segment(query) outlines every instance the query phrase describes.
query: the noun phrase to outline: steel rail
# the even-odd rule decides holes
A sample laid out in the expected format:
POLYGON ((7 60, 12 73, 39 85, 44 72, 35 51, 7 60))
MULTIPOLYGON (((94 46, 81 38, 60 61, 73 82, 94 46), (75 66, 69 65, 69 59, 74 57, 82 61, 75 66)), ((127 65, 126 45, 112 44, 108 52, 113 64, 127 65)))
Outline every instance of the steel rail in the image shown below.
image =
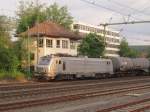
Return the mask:
POLYGON ((68 87, 71 86, 69 87, 74 86, 78 86, 76 85, 83 86, 83 85, 86 86, 84 85, 99 84, 106 85, 111 84, 109 85, 116 83, 128 83, 133 82, 144 81, 146 81, 144 82, 149 81, 150 78, 146 78, 142 79, 133 79, 122 81, 118 80, 120 81, 116 80, 118 81, 112 81, 108 82, 110 81, 106 82, 108 81, 104 82, 99 81, 101 80, 95 81, 91 82, 93 83, 87 84, 89 82, 84 82, 78 83, 76 82, 72 84, 66 82, 64 83, 35 83, 31 84, 19 85, 0 86, 0 92, 3 91, 17 90, 18 88, 18 90, 21 89, 31 89, 35 88, 50 87, 57 87, 59 85, 68 87))
MULTIPOLYGON (((112 107, 100 110, 96 111, 99 112, 108 112, 113 111, 124 108, 130 106, 132 106, 143 103, 148 102, 150 101, 150 98, 146 98, 141 100, 135 101, 133 101, 128 103, 115 106, 112 106, 112 107)), ((144 112, 142 111, 132 111, 135 112, 144 112)), ((147 106, 147 108, 148 108, 148 107, 147 106)))
POLYGON ((141 108, 136 109, 129 112, 144 112, 146 110, 150 109, 150 105, 146 105, 148 106, 145 106, 141 108))
MULTIPOLYGON (((102 93, 101 91, 93 92, 82 93, 78 94, 62 96, 55 97, 51 97, 40 99, 35 99, 23 101, 19 101, 8 103, 0 104, 0 111, 5 111, 14 109, 18 109, 28 107, 39 105, 51 104, 64 102, 69 101, 73 101, 87 98, 92 97, 104 96, 109 95, 117 94, 131 91, 136 90, 138 90, 150 88, 150 86, 145 87, 147 86, 140 87, 136 86, 132 88, 131 87, 129 88, 111 91, 104 92, 102 93)), ((105 111, 97 111, 100 112, 107 112, 105 111)), ((115 109, 113 108, 115 107, 111 108, 111 109, 115 109)), ((123 105, 122 107, 124 107, 123 105)), ((150 98, 149 99, 150 101, 150 98)))

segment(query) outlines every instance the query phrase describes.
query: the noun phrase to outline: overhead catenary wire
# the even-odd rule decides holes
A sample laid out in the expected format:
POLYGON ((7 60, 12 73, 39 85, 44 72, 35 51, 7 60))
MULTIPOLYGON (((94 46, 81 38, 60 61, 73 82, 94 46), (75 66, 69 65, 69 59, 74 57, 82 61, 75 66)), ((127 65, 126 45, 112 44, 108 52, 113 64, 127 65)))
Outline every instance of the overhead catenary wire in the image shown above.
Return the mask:
MULTIPOLYGON (((111 23, 99 24, 104 27, 104 31, 103 36, 105 39, 106 29, 107 26, 116 25, 120 25, 133 24, 137 24, 146 23, 150 23, 150 21, 131 21, 127 22, 121 22, 115 23, 111 23)), ((146 41, 147 41, 147 40, 146 39, 146 41)))
MULTIPOLYGON (((106 10, 110 10, 109 11, 117 13, 123 16, 127 16, 126 17, 130 14, 125 14, 121 12, 108 7, 102 5, 95 2, 95 0, 80 0, 82 1, 95 6, 102 8, 106 10)), ((134 17, 131 15, 132 18, 136 20, 142 20, 142 19, 134 17)))
POLYGON ((146 7, 141 10, 144 11, 150 8, 150 6, 146 7))
MULTIPOLYGON (((114 13, 116 13, 116 11, 113 11, 114 13)), ((126 15, 127 18, 129 15, 126 15)), ((121 16, 122 14, 120 14, 121 16)), ((84 1, 84 0, 81 1, 84 1)), ((5 9, 2 9, 5 10, 5 9)), ((120 12, 121 13, 121 12, 120 12)), ((124 15, 124 14, 123 14, 124 15)))
POLYGON ((123 22, 113 23, 109 23, 101 24, 99 25, 105 26, 116 25, 129 24, 138 24, 142 23, 140 24, 145 23, 150 23, 150 21, 130 21, 128 22, 123 22))
POLYGON ((142 41, 148 43, 150 43, 150 40, 145 39, 143 40, 144 39, 134 38, 127 38, 130 40, 142 41))
MULTIPOLYGON (((143 37, 139 37, 131 36, 133 37, 132 39, 130 35, 130 38, 126 38, 129 40, 133 40, 140 41, 148 43, 150 43, 150 39, 144 38, 141 32, 137 32, 135 33, 135 32, 124 29, 120 31, 121 38, 122 36, 124 38, 129 36, 122 34, 124 32, 128 32, 129 33, 130 32, 132 36, 132 34, 137 34, 142 36, 143 37), (122 33, 121 34, 121 32, 122 32, 122 33)), ((146 34, 148 35, 145 35, 147 38, 149 34, 146 34)))
POLYGON ((134 11, 135 12, 143 15, 150 16, 150 14, 144 12, 144 11, 136 9, 124 4, 122 4, 116 1, 112 0, 108 0, 108 1, 117 5, 121 7, 127 8, 134 11))
MULTIPOLYGON (((136 31, 132 31, 128 29, 124 28, 121 28, 119 31, 118 28, 112 28, 118 31, 120 32, 118 33, 128 32, 126 33, 134 34, 143 35, 143 33, 143 32, 136 31)), ((147 38, 150 34, 150 33, 145 33, 144 36, 147 36, 147 38)))

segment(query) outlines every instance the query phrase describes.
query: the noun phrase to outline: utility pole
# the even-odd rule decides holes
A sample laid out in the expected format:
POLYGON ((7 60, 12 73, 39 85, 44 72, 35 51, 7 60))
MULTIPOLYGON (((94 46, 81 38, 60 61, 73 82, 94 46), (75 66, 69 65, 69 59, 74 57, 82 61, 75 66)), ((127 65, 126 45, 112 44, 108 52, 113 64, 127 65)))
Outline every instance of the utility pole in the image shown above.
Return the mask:
POLYGON ((39 22, 37 22, 37 65, 39 61, 39 27, 38 29, 39 25, 39 22))
MULTIPOLYGON (((104 25, 103 38, 104 36, 105 48, 107 46, 106 39, 106 26, 104 25)), ((107 50, 104 50, 104 54, 105 52, 107 50)))
POLYGON ((28 32, 27 30, 28 34, 27 37, 28 35, 27 39, 28 51, 28 70, 29 76, 31 72, 30 67, 30 50, 29 37, 29 25, 28 28, 28 32))
POLYGON ((39 1, 37 0, 37 8, 38 6, 37 15, 37 65, 39 62, 39 1))

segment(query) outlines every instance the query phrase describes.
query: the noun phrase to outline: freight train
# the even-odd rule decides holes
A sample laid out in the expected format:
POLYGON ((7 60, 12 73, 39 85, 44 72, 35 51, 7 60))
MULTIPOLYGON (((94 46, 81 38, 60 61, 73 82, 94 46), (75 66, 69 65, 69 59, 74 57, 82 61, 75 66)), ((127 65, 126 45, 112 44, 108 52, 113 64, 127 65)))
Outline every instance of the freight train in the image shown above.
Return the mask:
POLYGON ((121 57, 117 57, 110 59, 95 58, 81 57, 67 57, 49 56, 43 56, 45 57, 41 57, 41 58, 38 65, 37 64, 36 69, 34 75, 34 76, 39 79, 43 78, 47 80, 55 80, 53 79, 61 80, 66 79, 70 80, 80 78, 104 78, 115 77, 131 75, 140 75, 149 74, 150 70, 150 62, 148 59, 144 58, 131 58, 121 57))

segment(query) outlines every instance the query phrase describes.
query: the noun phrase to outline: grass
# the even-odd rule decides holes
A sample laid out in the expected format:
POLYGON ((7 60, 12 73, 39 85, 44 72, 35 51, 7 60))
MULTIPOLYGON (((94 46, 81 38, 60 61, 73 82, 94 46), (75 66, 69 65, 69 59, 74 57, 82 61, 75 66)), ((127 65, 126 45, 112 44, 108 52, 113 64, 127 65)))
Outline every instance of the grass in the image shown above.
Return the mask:
POLYGON ((18 71, 10 71, 0 70, 0 80, 15 80, 22 81, 26 80, 25 76, 26 78, 26 74, 23 73, 18 71))

